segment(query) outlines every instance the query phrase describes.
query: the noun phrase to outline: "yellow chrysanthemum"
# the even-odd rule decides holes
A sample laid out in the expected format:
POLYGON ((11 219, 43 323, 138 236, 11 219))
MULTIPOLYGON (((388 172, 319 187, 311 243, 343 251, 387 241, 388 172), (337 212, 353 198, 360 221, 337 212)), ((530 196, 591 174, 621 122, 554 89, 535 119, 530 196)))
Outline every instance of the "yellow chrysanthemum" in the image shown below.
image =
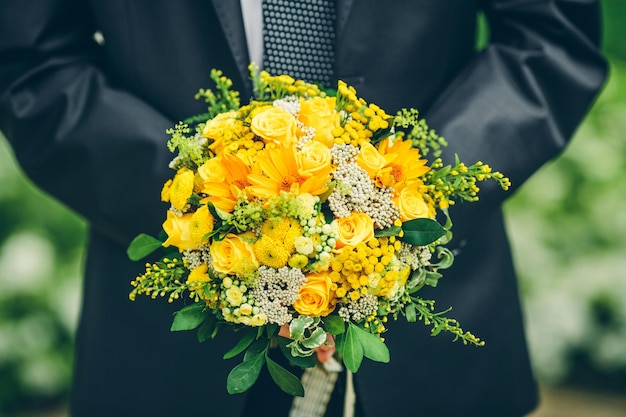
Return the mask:
POLYGON ((278 219, 269 219, 265 221, 261 228, 261 234, 263 235, 279 241, 283 241, 289 230, 291 226, 291 224, 288 218, 282 218, 278 219))
POLYGON ((208 206, 202 206, 192 215, 190 225, 190 231, 192 239, 197 242, 198 245, 202 244, 202 239, 205 235, 213 230, 215 220, 209 211, 208 206))
POLYGON ((172 179, 168 179, 163 186, 161 192, 161 201, 165 202, 169 202, 170 200, 170 188, 172 183, 172 179))
POLYGON ((295 268, 301 269, 305 267, 308 263, 308 257, 304 255, 300 254, 293 254, 289 259, 288 263, 290 267, 295 268))
POLYGON ((291 254, 285 249, 281 243, 267 236, 262 236, 254 245, 254 252, 259 262, 264 265, 278 269, 286 265, 291 254))
POLYGON ((183 210, 192 194, 194 187, 194 180, 195 176, 193 171, 182 167, 176 174, 169 188, 169 199, 173 207, 179 210, 183 210))
POLYGON ((296 239, 302 235, 302 227, 296 222, 292 218, 291 225, 284 238, 283 242, 285 249, 292 253, 295 251, 295 243, 296 239))

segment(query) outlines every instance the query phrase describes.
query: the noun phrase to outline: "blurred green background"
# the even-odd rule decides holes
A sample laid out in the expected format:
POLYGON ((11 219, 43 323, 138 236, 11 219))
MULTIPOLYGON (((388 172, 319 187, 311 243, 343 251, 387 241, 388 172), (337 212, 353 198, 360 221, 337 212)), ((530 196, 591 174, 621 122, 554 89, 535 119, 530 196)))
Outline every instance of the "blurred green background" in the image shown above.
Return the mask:
MULTIPOLYGON (((626 2, 622 0, 604 0, 604 49, 611 62, 611 75, 606 87, 565 153, 544 167, 506 203, 507 220, 523 295, 530 349, 537 377, 544 386, 567 386, 626 395, 626 241, 626 117, 626 25, 626 2)), ((4 138, 0 138, 0 416, 22 415, 33 410, 62 407, 67 400, 71 375, 72 344, 80 303, 82 257, 86 234, 86 223, 37 189, 22 175, 4 138)))

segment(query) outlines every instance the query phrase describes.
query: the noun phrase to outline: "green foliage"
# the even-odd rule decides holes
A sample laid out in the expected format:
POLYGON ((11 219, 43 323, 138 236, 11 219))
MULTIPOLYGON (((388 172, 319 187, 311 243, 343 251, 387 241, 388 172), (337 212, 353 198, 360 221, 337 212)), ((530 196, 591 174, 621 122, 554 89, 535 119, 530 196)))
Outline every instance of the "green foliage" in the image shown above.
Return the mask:
POLYGON ((173 322, 171 326, 171 331, 182 331, 193 330, 199 327, 210 315, 209 311, 203 306, 199 304, 193 304, 183 308, 175 313, 173 322))
POLYGON ((415 246, 427 246, 446 234, 446 230, 436 221, 426 218, 417 218, 403 223, 402 228, 404 232, 404 236, 400 239, 415 246))
POLYGON ((191 130, 188 124, 179 121, 174 128, 166 129, 166 132, 171 137, 167 144, 168 148, 172 153, 176 152, 180 155, 175 159, 173 168, 177 169, 182 167, 186 167, 191 169, 201 165, 206 157, 205 153, 206 151, 201 145, 202 142, 195 139, 195 134, 190 134, 191 130))
POLYGON ((300 316, 299 318, 293 319, 289 325, 290 337, 293 340, 287 345, 291 350, 291 356, 308 356, 313 355, 315 351, 314 349, 322 344, 326 341, 326 332, 324 328, 320 327, 320 322, 319 318, 313 318, 306 316, 300 316))
POLYGON ((189 121, 195 123, 208 120, 219 114, 233 110, 237 110, 240 106, 239 92, 231 90, 232 84, 232 80, 224 76, 221 70, 212 69, 209 77, 214 81, 216 87, 216 91, 209 89, 200 89, 196 95, 196 99, 203 98, 208 105, 208 112, 204 115, 197 116, 189 121))
POLYGON ((304 395, 304 389, 299 378, 289 372, 284 368, 272 360, 266 354, 266 365, 271 376, 275 383, 285 392, 289 395, 303 397, 304 395))
POLYGON ((246 352, 243 362, 232 369, 227 378, 227 391, 231 394, 236 394, 245 392, 256 382, 265 362, 266 354, 270 342, 266 340, 257 340, 246 352))
POLYGON ((270 101, 284 98, 289 95, 295 95, 299 97, 304 97, 325 96, 325 91, 321 89, 319 85, 315 84, 307 83, 301 80, 296 80, 288 75, 281 75, 275 76, 265 71, 261 71, 256 64, 253 63, 248 66, 253 87, 254 97, 260 101, 270 101))
POLYGON ((234 357, 246 350, 252 343, 256 338, 256 331, 247 331, 244 335, 234 347, 224 354, 223 359, 229 359, 234 357))
POLYGON ((19 170, 3 137, 0 132, 0 227, 0 416, 12 416, 29 409, 58 406, 68 398, 72 370, 74 330, 77 322, 82 283, 81 279, 83 251, 86 235, 86 225, 84 221, 34 186, 19 170))
MULTIPOLYGON (((538 377, 546 383, 555 384, 577 379, 585 381, 588 375, 578 374, 581 359, 588 363, 588 373, 593 372, 599 380, 607 380, 618 374, 623 382, 626 371, 626 352, 622 347, 626 338, 626 306, 623 301, 626 290, 626 266, 623 255, 626 251, 626 198, 626 181, 626 147, 623 137, 626 125, 623 115, 626 107, 626 66, 613 59, 610 79, 591 112, 564 153, 533 176, 506 204, 507 221, 524 301, 530 350, 538 377), (612 317, 610 326, 606 326, 605 317, 612 317), (597 310, 597 300, 601 300, 602 310, 597 310)), ((605 3, 605 10, 614 7, 616 2, 605 3)), ((618 386, 622 391, 626 387, 623 383, 618 386)), ((617 35, 607 33, 607 38, 617 35)))
POLYGON ((419 149, 422 156, 426 156, 432 152, 435 157, 441 156, 441 148, 447 146, 446 140, 438 135, 434 129, 430 129, 425 119, 419 118, 419 113, 417 109, 401 109, 396 115, 394 119, 394 125, 406 129, 410 128, 405 138, 412 141, 413 147, 419 149))
POLYGON ((127 254, 132 261, 136 261, 140 260, 149 255, 158 249, 162 247, 163 242, 149 235, 142 233, 133 239, 127 250, 127 254))

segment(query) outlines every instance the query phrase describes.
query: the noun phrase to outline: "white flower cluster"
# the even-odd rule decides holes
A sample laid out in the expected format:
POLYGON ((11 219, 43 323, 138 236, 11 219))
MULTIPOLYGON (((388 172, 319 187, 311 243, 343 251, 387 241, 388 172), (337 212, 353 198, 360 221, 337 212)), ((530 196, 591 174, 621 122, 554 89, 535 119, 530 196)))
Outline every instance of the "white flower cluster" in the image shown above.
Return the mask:
POLYGON ((280 325, 291 322, 292 316, 288 310, 288 306, 290 306, 298 299, 298 292, 302 285, 306 282, 306 278, 300 269, 287 267, 277 269, 261 266, 259 269, 259 275, 254 288, 250 290, 250 295, 255 299, 256 304, 265 315, 269 323, 275 323, 280 325))
POLYGON ((204 245, 194 250, 187 250, 183 251, 183 259, 185 260, 186 266, 191 272, 202 264, 205 264, 211 266, 212 262, 209 245, 204 245))
POLYGON ((183 258, 188 269, 193 270, 200 266, 203 262, 201 252, 193 250, 184 250, 183 253, 183 258))
POLYGON ((360 297, 359 299, 350 301, 347 305, 340 308, 338 314, 345 321, 349 321, 358 322, 372 315, 378 308, 377 297, 371 294, 367 294, 360 297))
POLYGON ((333 161, 337 166, 333 173, 333 178, 339 184, 327 199, 329 207, 336 217, 341 218, 347 217, 353 212, 359 212, 367 214, 373 221, 376 228, 381 229, 392 226, 394 221, 399 218, 399 212, 392 199, 394 194, 393 189, 388 187, 377 187, 370 178, 368 173, 355 162, 359 151, 354 145, 335 145, 331 150, 333 161))
POLYGON ((294 96, 287 96, 281 99, 273 101, 273 106, 281 108, 285 110, 297 118, 300 111, 300 102, 298 97, 294 96))
POLYGON ((427 246, 415 246, 402 241, 400 250, 398 251, 396 255, 399 261, 410 266, 412 270, 416 270, 420 265, 425 266, 429 265, 432 254, 427 246))

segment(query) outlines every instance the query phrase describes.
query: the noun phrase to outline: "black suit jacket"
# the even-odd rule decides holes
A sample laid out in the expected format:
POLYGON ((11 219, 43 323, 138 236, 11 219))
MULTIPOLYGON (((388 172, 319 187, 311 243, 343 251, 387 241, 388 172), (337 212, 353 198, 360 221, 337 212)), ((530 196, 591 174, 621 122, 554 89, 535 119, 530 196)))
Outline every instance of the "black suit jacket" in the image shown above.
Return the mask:
MULTIPOLYGON (((251 395, 229 396, 224 388, 227 372, 236 363, 220 357, 235 341, 229 334, 199 345, 192 333, 169 333, 171 313, 181 306, 149 300, 128 301, 129 282, 143 267, 126 259, 125 247, 138 232, 158 233, 167 208, 158 203, 161 184, 173 174, 166 166, 172 155, 165 149, 166 129, 182 118, 204 111, 203 104, 192 99, 199 87, 209 86, 209 69, 218 67, 234 80, 244 99, 251 94, 246 72, 248 56, 238 0, 3 0, 0 6, 0 127, 10 142, 23 169, 35 183, 85 217, 91 224, 81 321, 77 336, 72 412, 75 417, 123 416, 240 416, 247 396, 264 399, 254 406, 260 416, 265 402, 275 408, 281 397, 270 384, 259 384, 251 395), (91 39, 95 30, 101 31, 106 42, 101 47, 91 39)), ((391 111, 408 106, 420 108, 430 124, 448 139, 447 161, 456 152, 467 163, 482 159, 508 175, 516 187, 564 147, 604 81, 606 64, 598 51, 600 13, 597 0, 338 0, 336 76, 355 86, 360 96, 391 111), (483 9, 491 28, 490 45, 480 53, 475 52, 476 14, 483 9)), ((452 343, 446 335, 432 338, 422 324, 393 323, 386 337, 391 353, 390 364, 364 363, 356 378, 357 391, 367 416, 520 416, 532 410, 538 400, 526 349, 516 282, 499 206, 509 194, 486 185, 479 204, 462 204, 453 210, 459 254, 455 265, 432 293, 440 308, 455 307, 451 314, 488 343, 483 349, 452 343)))

